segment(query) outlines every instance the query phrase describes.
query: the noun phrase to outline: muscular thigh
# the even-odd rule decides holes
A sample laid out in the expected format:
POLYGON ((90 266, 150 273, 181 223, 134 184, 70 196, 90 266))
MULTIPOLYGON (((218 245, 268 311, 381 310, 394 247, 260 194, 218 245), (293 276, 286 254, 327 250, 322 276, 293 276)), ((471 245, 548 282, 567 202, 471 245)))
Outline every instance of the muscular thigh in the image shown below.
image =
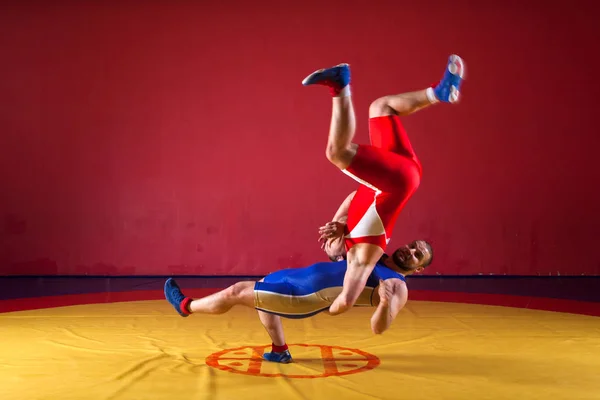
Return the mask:
POLYGON ((369 123, 369 134, 371 145, 380 149, 402 155, 416 160, 417 158, 409 139, 400 119, 397 115, 387 115, 378 117, 370 118, 369 123))
POLYGON ((236 304, 244 305, 250 307, 254 307, 254 287, 257 282, 251 281, 242 281, 244 282, 239 282, 230 287, 232 297, 236 299, 236 304))

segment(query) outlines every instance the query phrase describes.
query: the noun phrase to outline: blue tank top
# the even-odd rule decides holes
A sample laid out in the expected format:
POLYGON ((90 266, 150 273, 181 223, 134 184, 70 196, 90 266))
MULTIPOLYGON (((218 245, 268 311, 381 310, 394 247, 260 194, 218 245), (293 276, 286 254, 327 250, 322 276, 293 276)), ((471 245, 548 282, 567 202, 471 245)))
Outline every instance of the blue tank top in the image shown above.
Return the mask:
MULTIPOLYGON (((336 262, 320 262, 304 268, 298 268, 286 269, 275 272, 268 275, 264 278, 264 282, 273 283, 290 283, 294 288, 294 295, 303 295, 313 293, 329 287, 339 287, 343 286, 343 282, 347 267, 347 261, 343 260, 336 262)), ((374 268, 367 281, 365 286, 373 288, 379 285, 379 279, 384 280, 394 278, 405 281, 405 277, 382 264, 378 263, 374 268)))

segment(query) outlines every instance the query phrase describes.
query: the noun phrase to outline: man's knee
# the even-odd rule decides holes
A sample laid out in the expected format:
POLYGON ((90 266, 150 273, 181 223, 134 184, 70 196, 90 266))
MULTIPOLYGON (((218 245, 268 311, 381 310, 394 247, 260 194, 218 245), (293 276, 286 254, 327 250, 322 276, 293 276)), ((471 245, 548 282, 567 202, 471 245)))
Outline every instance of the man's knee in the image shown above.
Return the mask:
POLYGON ((356 153, 357 145, 351 144, 349 148, 339 147, 328 145, 326 149, 326 156, 329 161, 340 169, 346 169, 350 164, 352 160, 356 153))
POLYGON ((395 113, 394 109, 390 107, 389 102, 387 97, 381 97, 372 102, 369 108, 369 118, 382 117, 380 116, 394 115, 395 113))
POLYGON ((346 311, 352 308, 354 305, 357 299, 352 298, 352 297, 347 293, 340 295, 340 300, 339 305, 341 310, 346 311))
POLYGON ((347 294, 343 292, 338 296, 329 308, 328 313, 333 316, 339 315, 346 312, 353 307, 354 304, 347 294))
POLYGON ((327 146, 326 151, 326 158, 333 164, 339 167, 341 163, 341 158, 340 154, 343 149, 341 150, 332 146, 327 146))
POLYGON ((252 298, 253 288, 254 282, 249 282, 246 281, 242 282, 238 282, 231 286, 225 291, 225 295, 228 300, 234 303, 244 303, 248 302, 249 298, 252 298))

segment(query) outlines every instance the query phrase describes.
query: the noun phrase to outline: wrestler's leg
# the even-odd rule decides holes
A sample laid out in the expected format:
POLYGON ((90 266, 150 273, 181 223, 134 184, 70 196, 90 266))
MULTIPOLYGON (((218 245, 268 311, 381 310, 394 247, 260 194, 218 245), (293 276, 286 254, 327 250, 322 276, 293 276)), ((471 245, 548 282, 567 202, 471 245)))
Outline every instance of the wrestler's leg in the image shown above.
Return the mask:
POLYGON ((390 152, 418 161, 408 136, 399 117, 411 114, 435 104, 426 93, 432 89, 430 88, 419 91, 381 97, 372 102, 369 109, 369 137, 372 146, 390 152))
POLYGON ((390 95, 381 97, 372 102, 369 109, 369 117, 374 118, 391 115, 406 116, 436 103, 426 95, 429 89, 424 89, 419 91, 390 95))
POLYGON ((381 97, 372 102, 369 109, 369 132, 372 145, 379 148, 416 159, 414 152, 398 116, 406 116, 430 106, 439 102, 453 103, 458 101, 461 84, 464 78, 465 68, 463 60, 455 55, 451 55, 448 60, 442 78, 438 84, 423 90, 381 97))
POLYGON ((465 72, 465 66, 463 61, 458 55, 451 55, 448 60, 444 72, 443 77, 437 85, 419 91, 381 97, 373 102, 370 107, 369 112, 370 118, 391 115, 406 116, 440 101, 444 102, 453 103, 458 102, 461 84, 464 78, 465 72))
POLYGON ((263 358, 268 361, 283 363, 287 363, 292 362, 292 358, 285 340, 281 318, 280 316, 267 313, 262 311, 258 311, 259 317, 261 322, 265 328, 272 341, 271 351, 263 354, 263 358))
POLYGON ((332 113, 326 153, 328 160, 341 169, 345 169, 351 162, 356 152, 357 145, 352 143, 356 127, 355 117, 350 90, 350 67, 346 64, 341 64, 334 67, 315 71, 303 80, 303 85, 311 85, 315 84, 329 87, 333 97, 332 102, 332 113))
MULTIPOLYGON (((268 361, 283 363, 288 363, 293 361, 287 345, 285 339, 281 317, 278 315, 258 310, 259 318, 271 339, 272 343, 271 351, 263 354, 263 358, 268 361)), ((265 279, 261 279, 256 285, 255 289, 265 289, 265 286, 259 286, 265 279)), ((278 272, 283 274, 283 271, 278 272)))
MULTIPOLYGON (((168 279, 165 285, 165 295, 167 299, 174 307, 179 314, 186 317, 193 313, 220 314, 227 312, 235 305, 242 305, 254 308, 255 302, 254 291, 254 287, 256 283, 251 281, 239 282, 223 290, 211 295, 198 299, 194 300, 184 295, 174 279, 168 279)), ((268 334, 272 340, 272 352, 264 354, 264 358, 269 361, 285 363, 291 362, 292 359, 284 340, 283 328, 280 317, 259 311, 259 317, 268 334)))
POLYGON ((351 96, 333 97, 332 102, 332 114, 326 151, 326 156, 329 161, 341 169, 345 169, 351 162, 356 153, 357 145, 352 142, 355 132, 356 127, 355 116, 351 96))
MULTIPOLYGON (((198 312, 216 314, 225 312, 230 309, 233 305, 244 305, 250 307, 254 307, 254 282, 240 282, 220 292, 214 294, 210 296, 192 301, 189 308, 192 313, 198 312)), ((286 346, 282 323, 280 316, 258 311, 259 318, 271 339, 274 347, 281 347, 286 346)))
POLYGON ((259 317, 260 320, 266 330, 272 341, 273 345, 278 346, 285 346, 286 343, 284 334, 283 329, 281 318, 280 316, 268 313, 262 311, 258 311, 259 317))
POLYGON ((223 290, 212 295, 191 301, 191 302, 188 308, 192 313, 221 314, 226 312, 236 305, 241 305, 254 308, 254 294, 253 290, 255 282, 251 281, 245 281, 243 282, 239 282, 223 290))
POLYGON ((164 288, 165 297, 181 316, 186 317, 193 313, 220 314, 227 312, 235 305, 243 305, 249 307, 254 307, 254 295, 253 290, 255 283, 251 281, 239 282, 223 290, 208 296, 195 300, 184 295, 174 279, 171 278, 166 281, 164 288))
MULTIPOLYGON (((192 301, 188 307, 191 313, 203 313, 218 314, 226 312, 235 305, 243 305, 254 308, 255 304, 254 295, 254 290, 255 282, 239 282, 224 290, 206 297, 192 301)), ((273 344, 277 346, 285 346, 285 340, 280 316, 258 311, 261 322, 272 340, 273 344)))

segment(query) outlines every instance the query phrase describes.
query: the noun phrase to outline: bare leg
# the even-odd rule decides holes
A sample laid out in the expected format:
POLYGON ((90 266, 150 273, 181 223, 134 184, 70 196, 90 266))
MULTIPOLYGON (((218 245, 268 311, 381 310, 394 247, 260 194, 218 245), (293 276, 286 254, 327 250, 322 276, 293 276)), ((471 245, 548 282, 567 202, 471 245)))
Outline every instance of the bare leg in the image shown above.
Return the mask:
POLYGON ((267 313, 262 311, 258 311, 259 317, 262 323, 271 339, 273 344, 277 346, 283 346, 286 344, 284 335, 283 328, 280 316, 267 313))
MULTIPOLYGON (((227 312, 235 305, 243 305, 249 307, 254 308, 254 282, 239 282, 223 290, 203 298, 192 301, 188 308, 193 313, 220 314, 227 312)), ((285 341, 282 323, 279 316, 259 311, 258 312, 259 317, 274 345, 281 346, 285 345, 285 341)))
POLYGON ((372 103, 369 109, 369 117, 372 118, 383 116, 392 115, 406 116, 436 103, 431 101, 427 94, 427 89, 418 91, 386 96, 377 99, 372 103))
MULTIPOLYGON (((244 282, 239 282, 221 291, 206 297, 200 299, 192 300, 187 307, 187 312, 195 313, 216 314, 221 314, 226 312, 236 305, 241 305, 254 308, 255 304, 254 292, 255 282, 249 281, 244 282)), ((258 311, 259 317, 272 341, 272 352, 264 354, 264 358, 269 361, 284 363, 292 362, 292 359, 285 341, 281 320, 279 316, 258 311)))
POLYGON ((221 291, 203 298, 194 300, 189 304, 188 308, 192 313, 221 314, 226 312, 236 305, 241 305, 254 308, 254 286, 255 282, 246 281, 244 282, 239 282, 221 291))
POLYGON ((258 311, 259 318, 261 321, 272 341, 271 351, 263 354, 263 358, 268 361, 282 363, 288 363, 293 361, 285 340, 281 318, 280 316, 261 311, 258 311))
POLYGON ((326 152, 327 158, 340 169, 344 169, 349 166, 353 158, 356 153, 357 145, 352 142, 356 128, 356 124, 355 115, 352 103, 351 96, 338 97, 333 97, 332 106, 332 116, 326 152))

